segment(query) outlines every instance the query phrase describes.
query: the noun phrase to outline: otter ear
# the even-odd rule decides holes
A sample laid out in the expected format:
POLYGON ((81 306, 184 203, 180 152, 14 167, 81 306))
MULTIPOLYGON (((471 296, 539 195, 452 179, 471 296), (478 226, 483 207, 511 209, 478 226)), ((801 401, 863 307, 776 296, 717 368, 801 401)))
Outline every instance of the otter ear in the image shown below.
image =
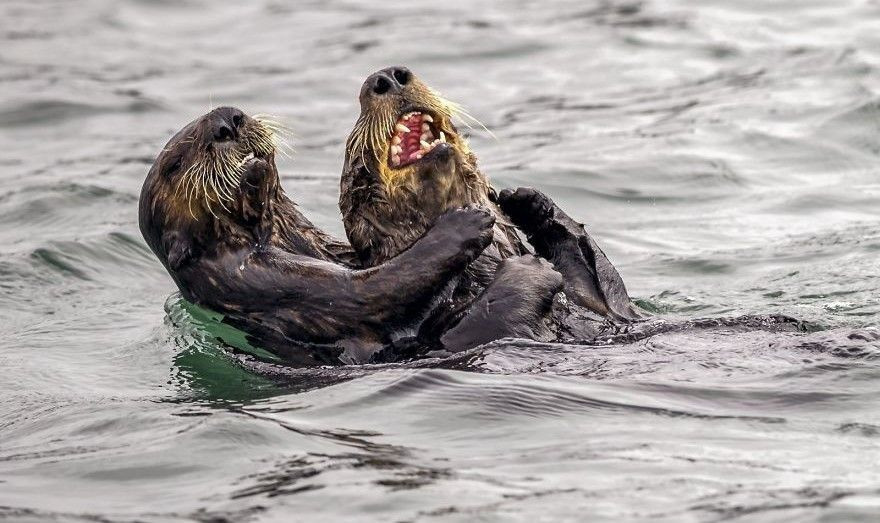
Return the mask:
POLYGON ((184 239, 178 233, 173 232, 163 235, 162 242, 166 257, 169 270, 177 271, 191 261, 192 257, 192 247, 189 241, 184 239))

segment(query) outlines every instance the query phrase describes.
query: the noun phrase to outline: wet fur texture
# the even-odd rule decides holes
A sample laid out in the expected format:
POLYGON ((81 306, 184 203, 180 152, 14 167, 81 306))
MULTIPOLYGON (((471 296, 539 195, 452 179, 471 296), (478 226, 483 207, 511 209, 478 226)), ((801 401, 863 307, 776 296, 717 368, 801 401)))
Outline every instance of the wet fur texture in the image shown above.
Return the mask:
MULTIPOLYGON (((423 329, 438 330, 476 299, 493 281, 502 261, 529 252, 516 234, 514 224, 527 234, 537 253, 554 264, 564 277, 566 292, 575 304, 587 311, 573 311, 559 326, 559 332, 585 333, 583 325, 596 320, 593 314, 613 321, 628 322, 640 317, 631 304, 620 276, 581 224, 575 223, 545 195, 530 189, 505 192, 501 209, 496 204, 497 198, 487 179, 478 169, 476 157, 450 120, 458 107, 435 93, 405 68, 393 67, 376 72, 365 81, 360 94, 361 114, 349 139, 341 185, 340 205, 349 241, 366 266, 374 265, 402 251, 424 232, 433 219, 450 207, 475 204, 487 207, 497 219, 493 242, 465 273, 450 301, 439 308, 423 329), (389 143, 398 117, 411 109, 432 114, 435 126, 448 135, 449 147, 404 168, 392 169, 388 162, 389 143), (375 89, 382 81, 389 89, 375 89)), ((542 272, 536 268, 533 274, 521 267, 518 291, 526 298, 542 285, 542 272)))
MULTIPOLYGON (((458 108, 430 89, 408 71, 409 80, 405 85, 382 96, 377 96, 370 90, 370 79, 365 83, 360 96, 362 112, 347 142, 345 165, 341 180, 340 207, 348 239, 365 266, 374 266, 400 253, 425 232, 438 216, 450 209, 471 205, 488 208, 497 219, 492 244, 467 270, 456 288, 456 302, 473 300, 492 280, 498 265, 504 258, 527 253, 513 227, 490 198, 491 190, 488 180, 478 169, 476 157, 450 120, 458 108), (432 113, 436 127, 446 133, 450 146, 434 155, 408 167, 392 170, 388 164, 389 141, 398 117, 406 111, 415 109, 432 113)), ((393 75, 388 69, 376 74, 393 75)))
POLYGON ((302 215, 280 186, 273 152, 255 150, 247 136, 259 123, 233 108, 219 108, 194 121, 173 137, 157 158, 144 183, 140 201, 140 227, 145 240, 169 272, 185 299, 223 314, 224 321, 246 332, 251 342, 284 358, 289 364, 302 366, 390 361, 419 356, 430 350, 458 351, 507 336, 547 337, 549 331, 543 322, 562 281, 547 262, 534 257, 516 257, 506 260, 499 274, 475 299, 450 310, 444 321, 424 321, 427 315, 496 237, 495 216, 486 209, 473 206, 442 211, 402 252, 370 268, 362 269, 351 247, 323 233, 302 215), (233 196, 222 204, 201 191, 214 191, 217 180, 235 182, 221 191, 233 196), (244 160, 223 166, 210 157, 218 150, 244 160), (526 271, 540 278, 525 294, 517 288, 526 271), (191 173, 201 173, 191 191, 176 190, 191 173), (226 170, 220 174, 202 165, 226 170))
MULTIPOLYGON (((281 188, 272 155, 250 160, 240 169, 236 198, 222 209, 210 209, 204 195, 176 191, 180 178, 196 162, 203 162, 205 151, 216 145, 217 126, 226 125, 236 110, 222 107, 193 122, 172 138, 150 170, 141 193, 139 220, 142 233, 187 300, 224 314, 226 321, 250 334, 253 342, 276 353, 295 366, 367 362, 378 349, 417 327, 438 295, 491 242, 494 218, 482 209, 452 210, 439 217, 429 231, 398 256, 372 269, 352 269, 349 264, 354 261, 351 249, 315 228, 297 209, 281 188)), ((223 147, 240 147, 237 141, 223 147)))
POLYGON ((587 232, 584 225, 574 221, 546 195, 532 188, 519 188, 515 190, 503 190, 499 196, 500 207, 526 235, 537 254, 550 261, 565 279, 565 292, 574 303, 613 321, 625 323, 643 319, 644 315, 632 304, 622 279, 599 246, 587 232))

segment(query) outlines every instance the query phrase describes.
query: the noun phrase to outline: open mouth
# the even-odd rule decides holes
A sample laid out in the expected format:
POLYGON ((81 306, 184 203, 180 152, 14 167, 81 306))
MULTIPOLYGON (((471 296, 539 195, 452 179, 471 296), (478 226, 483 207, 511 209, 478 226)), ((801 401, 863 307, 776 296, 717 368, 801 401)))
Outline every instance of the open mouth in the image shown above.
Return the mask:
POLYGON ((271 152, 267 153, 263 151, 252 150, 249 152, 239 160, 236 166, 239 171, 255 161, 269 161, 273 153, 271 152))
POLYGON ((252 152, 248 154, 239 162, 238 167, 240 171, 245 165, 246 164, 252 160, 258 159, 259 157, 257 156, 252 152))
POLYGON ((447 143, 445 133, 438 130, 434 123, 434 118, 429 114, 417 111, 412 111, 404 114, 400 117, 395 126, 394 133, 391 138, 391 145, 389 151, 389 162, 392 168, 401 168, 421 160, 442 143, 447 143))

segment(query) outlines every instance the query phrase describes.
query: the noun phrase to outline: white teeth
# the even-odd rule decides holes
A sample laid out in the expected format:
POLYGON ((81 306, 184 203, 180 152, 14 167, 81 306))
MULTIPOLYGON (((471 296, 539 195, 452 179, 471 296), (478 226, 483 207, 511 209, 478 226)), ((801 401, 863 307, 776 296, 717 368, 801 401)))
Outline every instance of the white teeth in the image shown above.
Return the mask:
POLYGON ((407 161, 411 162, 420 160, 437 146, 441 143, 446 143, 447 139, 444 132, 439 132, 439 138, 435 138, 429 123, 434 122, 434 118, 429 115, 416 112, 410 112, 400 117, 400 121, 395 126, 396 134, 392 135, 389 151, 390 157, 390 162, 393 167, 400 167, 404 150, 402 144, 405 138, 410 147, 414 146, 415 142, 413 135, 404 136, 404 134, 412 133, 412 129, 400 122, 411 120, 413 116, 421 116, 419 150, 409 153, 407 161))
POLYGON ((246 163, 255 157, 253 153, 250 153, 244 157, 240 162, 238 166, 239 168, 243 166, 246 163))

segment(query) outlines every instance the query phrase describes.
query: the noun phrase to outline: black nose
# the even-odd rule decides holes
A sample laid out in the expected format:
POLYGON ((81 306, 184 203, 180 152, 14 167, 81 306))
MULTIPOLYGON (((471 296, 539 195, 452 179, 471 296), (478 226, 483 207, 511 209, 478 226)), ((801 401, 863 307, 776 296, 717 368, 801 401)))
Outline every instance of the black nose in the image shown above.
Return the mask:
POLYGON ((234 139, 235 134, 230 124, 224 120, 219 121, 214 129, 214 137, 216 141, 226 141, 234 139))
POLYGON ((370 91, 376 95, 382 95, 398 93, 409 83, 412 77, 412 73, 406 67, 391 67, 379 71, 368 77, 365 84, 370 87, 370 91))
POLYGON ((238 134, 238 130, 243 123, 246 115, 239 109, 231 107, 222 107, 212 111, 212 127, 213 135, 216 141, 228 141, 237 138, 238 134))

